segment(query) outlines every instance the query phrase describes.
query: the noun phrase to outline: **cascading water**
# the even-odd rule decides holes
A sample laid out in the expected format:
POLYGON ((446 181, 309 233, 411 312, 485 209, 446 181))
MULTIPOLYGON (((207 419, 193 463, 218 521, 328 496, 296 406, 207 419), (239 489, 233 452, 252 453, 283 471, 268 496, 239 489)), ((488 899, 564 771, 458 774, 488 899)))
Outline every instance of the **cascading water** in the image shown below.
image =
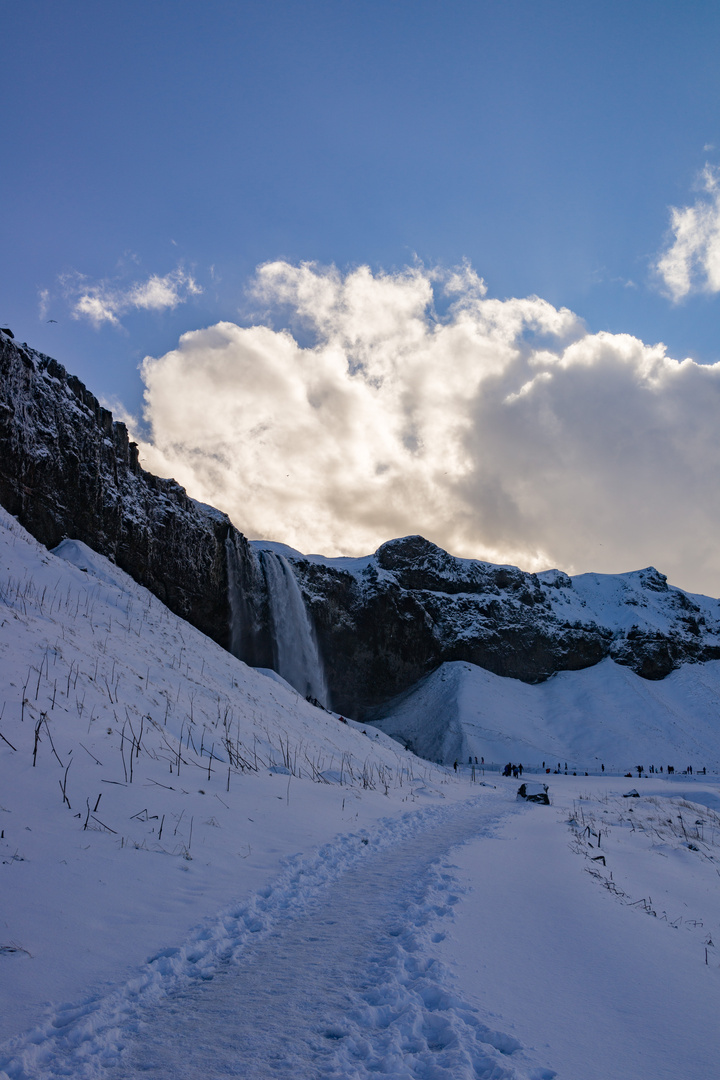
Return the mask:
POLYGON ((328 691, 316 637, 297 581, 290 565, 284 557, 272 551, 264 550, 259 553, 267 586, 273 635, 273 654, 275 670, 304 696, 316 699, 323 705, 328 705, 328 691))
POLYGON ((230 651, 237 657, 244 659, 244 643, 243 639, 245 627, 243 598, 240 586, 240 564, 234 538, 229 535, 225 542, 228 580, 228 599, 230 610, 230 651))
POLYGON ((268 626, 266 585, 263 571, 254 553, 245 540, 233 530, 226 540, 226 550, 228 585, 228 601, 230 612, 230 651, 247 664, 257 667, 268 667, 272 665, 272 648, 270 627, 268 626))

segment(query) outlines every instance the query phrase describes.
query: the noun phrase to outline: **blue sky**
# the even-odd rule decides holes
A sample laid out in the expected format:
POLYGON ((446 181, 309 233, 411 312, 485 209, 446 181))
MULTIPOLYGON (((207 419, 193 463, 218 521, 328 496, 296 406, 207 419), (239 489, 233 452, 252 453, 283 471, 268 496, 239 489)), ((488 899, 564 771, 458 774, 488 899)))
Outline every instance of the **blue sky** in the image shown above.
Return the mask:
POLYGON ((143 355, 170 348, 180 331, 223 317, 238 318, 246 281, 257 264, 277 258, 394 268, 414 258, 450 265, 467 256, 496 297, 538 295, 584 316, 590 328, 632 332, 647 341, 664 340, 673 356, 716 361, 718 300, 701 296, 675 307, 649 285, 649 266, 669 225, 668 206, 685 204, 704 162, 720 160, 706 145, 720 143, 720 10, 714 2, 589 3, 377 2, 169 3, 26 2, 3 6, 4 249, 1 314, 31 343, 62 354, 98 392, 120 395, 133 407, 140 389, 134 368, 143 355), (138 277, 168 273, 182 260, 205 290, 190 308, 126 320, 126 335, 69 320, 57 277, 72 270, 96 280, 134 272, 138 277), (38 293, 50 291, 49 325, 38 317, 38 293))
MULTIPOLYGON (((664 341, 670 357, 714 364, 718 359, 718 290, 695 260, 695 287, 673 292, 657 273, 658 258, 672 246, 671 208, 713 207, 715 170, 720 161, 720 9, 716 3, 634 2, 430 2, 426 0, 261 2, 25 2, 3 5, 2 121, 3 141, 0 318, 20 338, 58 358, 98 395, 138 414, 144 390, 138 364, 176 348, 180 335, 227 320, 247 327, 260 321, 255 272, 264 263, 317 263, 350 275, 359 266, 391 274, 420 262, 429 273, 468 262, 487 285, 487 298, 537 297, 575 313, 591 333, 632 334, 648 345, 664 341)), ((275 329, 286 319, 302 344, 295 295, 294 317, 273 294, 275 329)), ((436 315, 449 301, 436 294, 436 315)))

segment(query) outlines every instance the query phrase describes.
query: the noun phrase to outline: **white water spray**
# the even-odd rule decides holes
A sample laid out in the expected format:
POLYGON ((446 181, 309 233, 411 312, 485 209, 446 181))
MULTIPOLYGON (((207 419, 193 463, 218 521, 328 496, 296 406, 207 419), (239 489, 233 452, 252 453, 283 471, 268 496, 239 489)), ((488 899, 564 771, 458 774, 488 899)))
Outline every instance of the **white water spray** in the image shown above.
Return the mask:
POLYGON ((242 621, 243 610, 242 597, 240 586, 240 568, 238 555, 234 540, 229 535, 225 542, 228 580, 228 597, 230 612, 230 650, 235 656, 245 659, 242 655, 242 636, 244 628, 242 621))
POLYGON ((284 557, 274 552, 265 550, 260 555, 267 585, 273 633, 273 645, 275 670, 304 696, 315 698, 323 705, 328 705, 328 691, 316 637, 298 584, 290 564, 284 557))

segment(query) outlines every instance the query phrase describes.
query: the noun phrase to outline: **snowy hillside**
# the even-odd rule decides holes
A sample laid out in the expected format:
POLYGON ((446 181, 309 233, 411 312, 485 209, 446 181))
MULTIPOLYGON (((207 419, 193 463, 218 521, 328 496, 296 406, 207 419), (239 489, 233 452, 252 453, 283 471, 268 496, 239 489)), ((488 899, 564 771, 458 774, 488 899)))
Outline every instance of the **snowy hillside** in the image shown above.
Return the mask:
POLYGON ((462 662, 446 663, 392 705, 377 727, 410 745, 417 754, 435 761, 467 761, 470 755, 496 763, 519 761, 530 767, 569 765, 571 770, 599 772, 604 763, 606 770, 623 773, 639 764, 666 768, 720 771, 720 661, 684 665, 660 681, 645 681, 628 668, 607 659, 595 666, 578 672, 560 672, 542 684, 529 685, 462 662))
POLYGON ((111 563, 78 542, 64 541, 56 555, 49 553, 0 508, 0 954, 0 1038, 38 1020, 44 999, 72 996, 101 980, 120 977, 163 943, 181 940, 198 917, 263 884, 284 856, 307 849, 357 825, 371 823, 394 807, 439 797, 448 777, 403 751, 387 737, 313 707, 280 680, 251 670, 176 616, 111 563))
MULTIPOLYGON (((708 1080, 717 1059, 720 969, 712 954, 720 932, 716 884, 720 845, 718 778, 637 781, 645 798, 623 800, 626 779, 552 776, 551 808, 518 803, 515 782, 496 777, 487 785, 419 760, 383 735, 311 706, 281 680, 250 669, 178 618, 109 562, 72 540, 52 555, 0 511, 0 1080, 130 1080, 149 1075, 164 1080, 233 1075, 249 1080, 276 1078, 498 1080, 708 1080)), ((479 686, 508 691, 503 717, 509 725, 526 695, 595 673, 627 708, 633 682, 657 690, 625 669, 597 668, 534 688, 455 663, 440 670, 421 708, 447 709, 452 678, 457 702, 479 686)), ((677 699, 714 694, 713 680, 679 681, 715 668, 692 665, 678 672, 677 699)), ((516 737, 535 738, 529 711, 516 737)), ((557 726, 570 697, 556 699, 557 726)))

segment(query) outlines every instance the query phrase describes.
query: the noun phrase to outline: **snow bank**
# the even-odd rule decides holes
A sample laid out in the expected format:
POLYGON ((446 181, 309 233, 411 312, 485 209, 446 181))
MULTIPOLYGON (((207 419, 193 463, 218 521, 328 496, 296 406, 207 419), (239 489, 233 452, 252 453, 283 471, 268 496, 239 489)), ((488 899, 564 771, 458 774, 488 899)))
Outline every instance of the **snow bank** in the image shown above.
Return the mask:
MULTIPOLYGON (((651 777, 638 783, 640 799, 622 799, 628 783, 619 778, 549 777, 552 807, 526 805, 488 837, 481 837, 453 853, 454 889, 463 897, 436 953, 453 974, 453 991, 530 1050, 539 1051, 561 1080, 679 1080, 705 1080, 716 1075, 720 1041, 717 1017, 720 1006, 720 917, 718 881, 720 862, 720 818, 701 804, 718 798, 718 784, 691 778, 674 781, 651 777)), ((498 791, 511 790, 518 782, 498 780, 498 791)))
POLYGON ((720 660, 683 666, 659 682, 646 680, 608 658, 596 666, 575 672, 560 672, 544 683, 532 686, 461 662, 446 663, 394 703, 377 725, 382 731, 406 742, 416 753, 435 761, 466 763, 470 755, 492 762, 520 761, 530 767, 569 765, 571 770, 598 772, 604 763, 606 770, 625 772, 639 764, 648 766, 720 770, 720 660))
POLYGON ((265 887, 282 869, 282 860, 301 851, 306 856, 337 834, 373 825, 395 809, 440 800, 453 788, 454 779, 409 755, 386 736, 312 707, 292 689, 245 666, 179 618, 116 567, 79 542, 65 540, 55 556, 35 541, 4 510, 0 514, 0 1037, 11 1035, 57 1012, 57 1001, 73 1001, 129 978, 157 949, 178 947, 197 920, 265 887), (339 783, 326 782, 327 772, 338 772, 339 783))

